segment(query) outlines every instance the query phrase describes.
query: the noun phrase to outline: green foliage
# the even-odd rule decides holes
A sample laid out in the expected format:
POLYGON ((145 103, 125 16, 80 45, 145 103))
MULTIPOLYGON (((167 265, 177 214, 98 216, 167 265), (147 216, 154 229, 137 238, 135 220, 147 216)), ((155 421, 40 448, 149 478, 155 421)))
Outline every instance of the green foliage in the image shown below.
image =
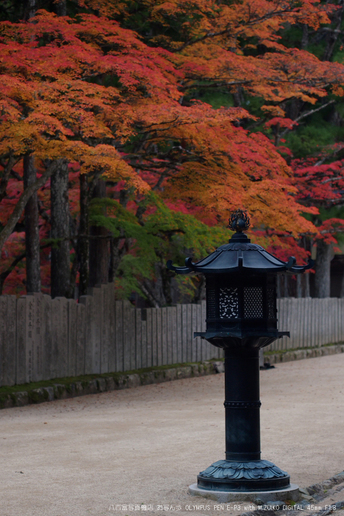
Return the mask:
POLYGON ((153 27, 149 19, 149 10, 140 1, 126 0, 126 7, 122 15, 117 17, 117 18, 121 23, 122 26, 128 29, 134 30, 140 34, 143 38, 147 37, 151 37, 153 33, 153 27))
POLYGON ((319 214, 316 216, 320 218, 321 221, 329 220, 327 219, 333 218, 344 219, 344 206, 332 206, 331 208, 327 208, 319 207, 319 214))
POLYGON ((253 115, 257 117, 262 117, 263 119, 265 115, 261 108, 265 103, 265 101, 262 97, 254 96, 250 96, 246 95, 242 107, 246 109, 253 115))
POLYGON ((234 104, 232 96, 229 92, 219 89, 215 90, 211 89, 212 90, 205 90, 199 94, 199 99, 211 105, 214 109, 218 109, 222 107, 232 107, 234 104))
MULTIPOLYGON (((116 280, 117 296, 123 299, 128 298, 133 291, 139 292, 143 297, 147 297, 141 286, 142 279, 151 279, 155 277, 157 263, 164 269, 169 258, 176 264, 183 264, 186 254, 190 254, 196 261, 207 255, 229 238, 229 230, 223 227, 211 227, 201 222, 194 216, 189 214, 171 210, 156 194, 150 192, 138 207, 146 210, 141 224, 135 213, 124 208, 114 199, 95 199, 91 202, 90 211, 90 224, 107 228, 115 238, 123 237, 129 244, 129 252, 124 255, 118 268, 116 280)), ((195 287, 194 280, 188 276, 176 278, 182 289, 183 294, 193 294, 195 287)))
MULTIPOLYGON (((198 88, 193 88, 185 95, 184 100, 186 102, 195 99, 200 100, 211 105, 214 109, 218 109, 222 107, 234 107, 234 101, 232 93, 226 88, 217 87, 219 88, 207 87, 207 83, 205 81, 203 89, 201 84, 198 88)), ((242 107, 250 112, 254 116, 260 117, 264 118, 265 114, 260 108, 265 104, 265 100, 261 97, 248 95, 242 92, 242 107)))
POLYGON ((344 127, 336 127, 319 116, 314 119, 307 122, 286 136, 287 145, 291 150, 295 158, 304 158, 308 156, 313 156, 320 153, 323 149, 323 148, 341 140, 344 136, 344 127))
POLYGON ((137 238, 139 235, 139 231, 140 227, 134 214, 122 207, 120 203, 115 200, 108 198, 96 198, 91 201, 89 216, 90 225, 104 227, 110 231, 115 238, 119 237, 122 233, 128 238, 137 238))
POLYGON ((344 61, 344 49, 343 51, 341 47, 335 52, 334 51, 333 57, 333 61, 336 62, 343 63, 344 61))
POLYGON ((289 26, 283 31, 281 31, 281 43, 287 47, 290 48, 300 48, 301 44, 302 36, 302 27, 299 25, 292 25, 294 26, 289 26))
POLYGON ((150 257, 146 257, 140 253, 138 257, 131 254, 127 254, 123 257, 117 273, 115 282, 116 286, 116 297, 119 299, 128 299, 133 292, 138 292, 142 297, 146 298, 146 295, 141 286, 141 281, 143 278, 152 280, 154 272, 151 266, 152 265, 150 257))

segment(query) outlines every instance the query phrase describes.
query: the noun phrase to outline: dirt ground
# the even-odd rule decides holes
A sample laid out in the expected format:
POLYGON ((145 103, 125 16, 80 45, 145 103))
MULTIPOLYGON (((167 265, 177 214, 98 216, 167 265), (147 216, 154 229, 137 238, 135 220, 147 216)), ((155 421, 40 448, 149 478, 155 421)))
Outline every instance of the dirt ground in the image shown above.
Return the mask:
MULTIPOLYGON (((246 511, 247 502, 238 508, 217 508, 215 502, 188 495, 188 486, 195 483, 197 474, 214 462, 224 458, 224 442, 223 373, 211 376, 180 380, 166 383, 4 410, 0 411, 0 516, 89 516, 174 513, 210 516, 221 513, 232 514, 246 511)), ((292 483, 304 487, 323 481, 344 470, 343 354, 279 364, 275 368, 261 372, 261 424, 262 458, 271 461, 290 474, 292 483)), ((328 500, 344 499, 344 490, 328 500)))

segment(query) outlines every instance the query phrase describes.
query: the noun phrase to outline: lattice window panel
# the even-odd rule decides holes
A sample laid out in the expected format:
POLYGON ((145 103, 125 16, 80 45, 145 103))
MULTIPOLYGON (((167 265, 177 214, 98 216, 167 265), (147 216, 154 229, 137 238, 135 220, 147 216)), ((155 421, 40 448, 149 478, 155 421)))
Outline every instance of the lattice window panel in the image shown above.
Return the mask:
POLYGON ((222 319, 237 319, 239 316, 239 305, 238 288, 224 287, 219 289, 219 317, 222 319))
POLYGON ((263 318, 263 289, 260 287, 245 287, 244 290, 244 318, 250 319, 254 319, 263 318))
POLYGON ((268 319, 275 319, 276 317, 276 302, 275 289, 271 288, 268 288, 267 291, 268 312, 268 319))

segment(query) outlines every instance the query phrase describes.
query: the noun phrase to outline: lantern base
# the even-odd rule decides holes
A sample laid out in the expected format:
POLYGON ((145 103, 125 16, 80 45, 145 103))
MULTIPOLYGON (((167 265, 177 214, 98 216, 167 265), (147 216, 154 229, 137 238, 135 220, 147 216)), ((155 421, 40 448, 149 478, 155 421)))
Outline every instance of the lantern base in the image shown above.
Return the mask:
POLYGON ((290 487, 279 490, 263 491, 231 491, 209 490, 199 488, 197 484, 189 485, 189 494, 193 496, 198 496, 215 501, 219 503, 238 502, 244 502, 242 501, 251 502, 257 504, 258 506, 266 503, 273 504, 274 501, 286 501, 286 509, 290 510, 292 508, 291 501, 298 502, 300 498, 299 486, 290 483, 290 487))
POLYGON ((264 460, 241 461, 221 460, 216 462, 200 473, 197 478, 197 484, 200 489, 223 491, 240 491, 244 492, 257 491, 269 491, 290 488, 290 476, 271 462, 264 460))

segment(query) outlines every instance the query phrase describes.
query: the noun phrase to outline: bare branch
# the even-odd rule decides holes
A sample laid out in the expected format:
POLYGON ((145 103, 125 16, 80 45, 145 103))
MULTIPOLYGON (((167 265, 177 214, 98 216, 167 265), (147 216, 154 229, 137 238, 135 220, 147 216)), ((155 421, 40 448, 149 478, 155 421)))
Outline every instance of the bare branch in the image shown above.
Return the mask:
POLYGON ((4 169, 0 184, 0 202, 6 195, 6 191, 8 183, 9 178, 11 174, 13 166, 19 161, 19 158, 16 158, 12 156, 10 156, 7 163, 4 167, 4 169))
POLYGON ((297 118, 296 117, 295 122, 299 122, 300 120, 317 112, 321 110, 334 103, 335 101, 336 100, 332 100, 327 103, 315 109, 309 111, 301 115, 297 118))
MULTIPOLYGON (((233 28, 229 25, 223 30, 217 32, 213 32, 209 31, 205 35, 195 39, 187 41, 183 45, 176 49, 172 50, 174 52, 178 52, 182 51, 187 47, 198 43, 202 41, 220 36, 223 36, 227 34, 231 34, 233 28)), ((292 13, 294 11, 291 9, 286 9, 279 11, 275 10, 265 15, 252 20, 245 24, 243 24, 241 31, 236 34, 236 37, 242 33, 244 33, 247 27, 251 27, 257 24, 265 21, 274 17, 281 17, 288 13, 292 13)), ((251 19, 251 13, 249 13, 250 17, 251 19)))
POLYGON ((0 253, 6 241, 12 233, 15 226, 20 218, 25 207, 27 203, 30 198, 38 189, 42 187, 51 176, 57 170, 60 165, 60 160, 57 160, 50 163, 50 164, 40 178, 23 191, 6 225, 2 230, 0 234, 0 253))
MULTIPOLYGON (((294 120, 294 122, 298 123, 301 119, 305 118, 327 107, 335 102, 335 100, 332 100, 325 104, 324 104, 317 108, 306 112, 307 113, 304 113, 294 120)), ((280 136, 282 137, 290 131, 291 130, 287 128, 282 132, 280 136)))

